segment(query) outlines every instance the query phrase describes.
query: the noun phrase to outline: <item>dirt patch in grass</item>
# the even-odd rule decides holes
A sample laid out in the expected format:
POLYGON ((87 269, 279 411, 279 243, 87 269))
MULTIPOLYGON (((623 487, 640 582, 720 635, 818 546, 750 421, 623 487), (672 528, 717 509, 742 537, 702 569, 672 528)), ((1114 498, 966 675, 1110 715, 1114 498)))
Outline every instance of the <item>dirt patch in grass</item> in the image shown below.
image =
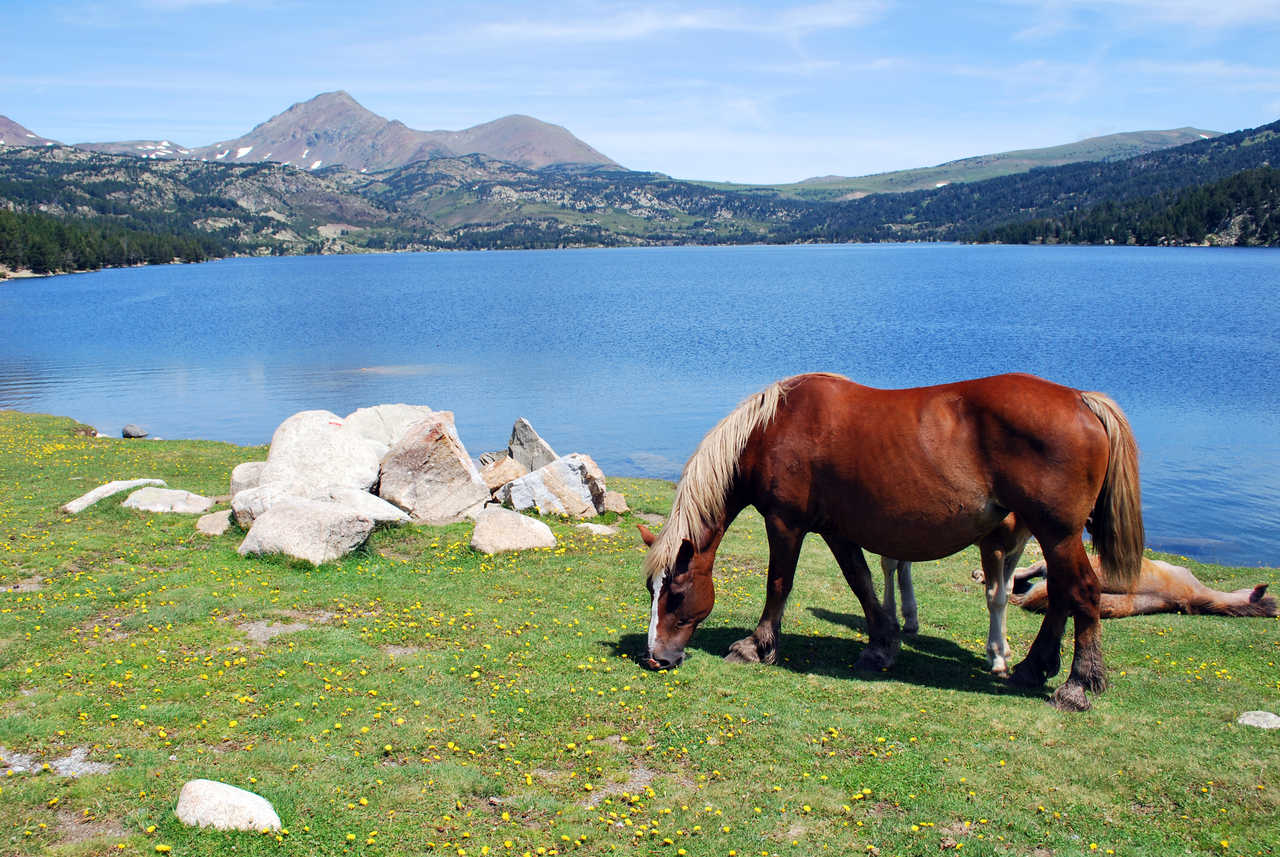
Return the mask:
POLYGON ((624 782, 618 783, 610 783, 597 786, 592 796, 583 802, 583 806, 590 807, 607 798, 620 795, 638 795, 656 779, 657 773, 643 765, 636 765, 631 768, 628 779, 624 782))
POLYGON ((125 831, 118 823, 83 813, 74 813, 70 811, 62 811, 57 814, 57 833, 62 844, 73 844, 105 838, 121 838, 125 836, 125 831))
POLYGON ((393 658, 407 657, 425 651, 422 648, 413 646, 389 644, 379 648, 382 652, 393 658))
POLYGON ((41 590, 45 587, 46 578, 42 575, 37 574, 28 578, 10 583, 5 585, 6 591, 13 592, 33 592, 41 590))
POLYGON ((237 624, 236 628, 244 632, 255 645, 263 646, 276 636, 307 630, 312 626, 304 622, 286 623, 275 623, 264 620, 259 621, 237 624))

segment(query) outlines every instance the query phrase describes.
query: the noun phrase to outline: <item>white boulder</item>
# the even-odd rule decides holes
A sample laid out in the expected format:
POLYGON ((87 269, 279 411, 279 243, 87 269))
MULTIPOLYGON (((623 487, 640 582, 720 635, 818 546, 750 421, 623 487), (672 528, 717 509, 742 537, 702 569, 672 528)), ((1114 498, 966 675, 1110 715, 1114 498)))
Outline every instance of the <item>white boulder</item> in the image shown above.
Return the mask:
POLYGON ((530 471, 534 471, 556 460, 558 456, 546 441, 542 439, 525 418, 521 417, 514 423, 508 446, 508 455, 530 471))
POLYGON ((378 495, 410 513, 415 520, 433 524, 448 523, 476 514, 491 494, 456 434, 452 412, 442 411, 412 426, 381 461, 378 495))
POLYGON ((242 491, 256 487, 262 483, 262 472, 267 463, 263 461, 243 462, 234 468, 231 473, 229 494, 233 498, 242 491))
POLYGON ((410 516, 398 507, 373 494, 355 489, 337 487, 313 494, 309 499, 336 504, 355 513, 371 519, 376 524, 398 524, 411 522, 410 516))
POLYGON ((536 508, 540 514, 556 514, 579 518, 592 517, 598 514, 604 503, 605 483, 603 473, 588 455, 574 453, 555 460, 549 464, 502 486, 496 496, 505 505, 517 510, 536 508))
POLYGON ((557 540, 551 529, 544 523, 516 512, 496 506, 487 506, 477 517, 477 521, 470 544, 472 549, 489 555, 511 551, 555 547, 557 540))
POLYGON ((136 490, 128 496, 122 506, 148 512, 161 513, 200 514, 206 512, 214 503, 213 499, 192 493, 187 491, 150 486, 136 490))
POLYGON ((345 418, 346 427, 378 445, 381 450, 380 457, 399 441, 413 425, 434 416, 436 412, 428 406, 409 405, 397 403, 380 405, 359 409, 345 418))
POLYGON ((297 413, 285 420, 274 432, 265 467, 260 474, 260 483, 281 482, 288 484, 301 496, 313 491, 334 486, 340 486, 368 490, 377 479, 381 446, 345 426, 343 419, 328 411, 312 410, 297 413))
POLYGON ((160 479, 145 478, 129 480, 115 480, 100 486, 63 505, 60 510, 67 514, 75 514, 105 498, 124 491, 144 486, 151 486, 166 487, 166 482, 160 479))
POLYGON ((256 519, 238 550, 241 555, 281 553, 319 565, 342 557, 363 543, 374 529, 374 520, 351 511, 336 503, 291 499, 273 505, 256 519))
POLYGON ((255 793, 213 780, 197 779, 186 783, 181 790, 175 811, 177 817, 183 824, 202 828, 211 826, 215 829, 259 832, 264 830, 277 831, 282 827, 280 818, 269 801, 255 793))

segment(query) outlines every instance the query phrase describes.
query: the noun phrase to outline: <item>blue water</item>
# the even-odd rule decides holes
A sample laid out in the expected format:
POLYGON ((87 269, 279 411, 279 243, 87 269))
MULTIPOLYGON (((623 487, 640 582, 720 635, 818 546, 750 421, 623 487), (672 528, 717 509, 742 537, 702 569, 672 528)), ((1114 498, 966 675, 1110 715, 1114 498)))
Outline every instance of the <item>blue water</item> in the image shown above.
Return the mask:
POLYGON ((704 432, 743 397, 779 377, 820 368, 877 386, 915 386, 1019 369, 1114 396, 1129 414, 1140 442, 1148 539, 1152 546, 1215 562, 1280 566, 1280 251, 1211 249, 831 245, 786 247, 670 248, 275 258, 121 270, 0 284, 0 407, 69 415, 116 436, 125 422, 139 422, 155 435, 265 444, 277 423, 298 409, 325 408, 343 415, 363 405, 403 401, 452 410, 471 454, 503 447, 514 418, 525 415, 559 452, 590 452, 608 473, 674 478, 704 432))

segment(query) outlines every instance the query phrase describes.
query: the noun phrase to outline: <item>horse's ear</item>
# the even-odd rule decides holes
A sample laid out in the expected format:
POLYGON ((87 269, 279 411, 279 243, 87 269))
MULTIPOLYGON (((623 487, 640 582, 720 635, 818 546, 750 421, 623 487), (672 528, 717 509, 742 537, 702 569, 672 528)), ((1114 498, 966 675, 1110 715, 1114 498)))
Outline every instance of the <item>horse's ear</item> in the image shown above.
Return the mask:
POLYGON ((640 535, 645 545, 651 547, 657 539, 655 535, 645 524, 637 524, 640 535))

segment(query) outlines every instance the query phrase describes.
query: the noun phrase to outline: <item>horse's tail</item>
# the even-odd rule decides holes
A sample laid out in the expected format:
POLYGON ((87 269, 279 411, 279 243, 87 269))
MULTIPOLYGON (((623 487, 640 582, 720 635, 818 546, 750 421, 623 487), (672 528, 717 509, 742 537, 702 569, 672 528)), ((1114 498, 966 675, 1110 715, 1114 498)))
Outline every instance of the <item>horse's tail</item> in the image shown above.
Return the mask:
POLYGON ((1139 573, 1145 540, 1142 516, 1137 447, 1129 422, 1117 404, 1108 396, 1095 392, 1081 392, 1083 403, 1100 419, 1109 440, 1109 460, 1102 486, 1093 509, 1090 528, 1092 539, 1106 575, 1120 585, 1135 581, 1139 573))

